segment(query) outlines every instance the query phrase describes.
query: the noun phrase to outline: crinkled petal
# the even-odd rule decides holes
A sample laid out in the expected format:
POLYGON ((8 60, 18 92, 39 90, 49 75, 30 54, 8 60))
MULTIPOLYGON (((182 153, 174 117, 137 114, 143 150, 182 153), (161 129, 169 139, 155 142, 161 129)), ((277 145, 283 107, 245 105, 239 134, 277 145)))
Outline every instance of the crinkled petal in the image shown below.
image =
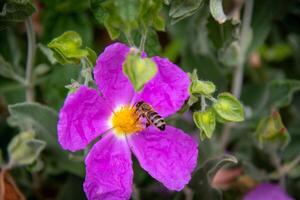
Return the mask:
POLYGON ((140 96, 144 101, 152 105, 157 112, 164 117, 172 114, 179 110, 189 96, 188 89, 190 82, 187 74, 177 66, 171 62, 167 59, 158 57, 153 57, 152 60, 156 63, 158 68, 158 72, 153 79, 148 82, 145 86, 140 96))
POLYGON ((259 185, 258 185, 244 196, 243 200, 293 200, 283 189, 280 185, 273 184, 267 183, 263 183, 259 185))
POLYGON ((131 153, 126 142, 126 140, 118 139, 112 134, 110 133, 93 146, 87 157, 85 161, 86 165, 86 176, 84 184, 84 190, 89 200, 126 200, 130 198, 132 190, 133 174, 132 164, 131 157, 131 153))
POLYGON ((59 142, 63 148, 72 151, 80 150, 85 148, 89 142, 90 142, 102 133, 106 131, 110 128, 108 121, 110 116, 112 112, 111 110, 103 98, 100 96, 98 91, 84 86, 81 86, 78 91, 72 94, 69 94, 65 101, 64 105, 61 109, 59 115, 59 119, 57 127, 58 132, 58 136, 59 142))
POLYGON ((105 48, 104 52, 98 57, 96 65, 94 69, 94 77, 97 85, 99 89, 103 94, 103 95, 109 102, 113 103, 115 107, 120 105, 129 103, 132 98, 134 94, 134 90, 130 82, 127 77, 123 74, 122 65, 125 60, 127 55, 129 52, 130 48, 124 44, 120 43, 115 43, 105 48))
POLYGON ((165 185, 169 190, 181 190, 188 183, 191 178, 191 174, 197 163, 198 149, 198 144, 194 139, 182 131, 171 126, 166 126, 166 131, 161 131, 155 127, 150 126, 150 127, 143 131, 128 138, 129 143, 132 150, 143 169, 144 169, 153 177, 165 185))

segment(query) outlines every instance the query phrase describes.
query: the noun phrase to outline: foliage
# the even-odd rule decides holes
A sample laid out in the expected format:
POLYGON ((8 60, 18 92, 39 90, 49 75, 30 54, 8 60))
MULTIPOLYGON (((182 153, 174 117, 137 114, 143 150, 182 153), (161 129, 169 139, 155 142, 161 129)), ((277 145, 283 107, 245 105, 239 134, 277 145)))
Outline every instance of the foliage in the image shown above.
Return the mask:
POLYGON ((298 25, 300 5, 298 1, 268 0, 223 1, 219 0, 98 0, 82 1, 68 0, 64 1, 52 0, 33 1, 29 0, 1 0, 0 5, 0 182, 0 187, 4 187, 1 180, 11 176, 9 183, 28 199, 85 199, 82 184, 84 180, 84 160, 90 148, 76 153, 70 153, 62 149, 57 140, 57 124, 59 110, 62 106, 67 95, 76 91, 81 84, 94 88, 95 84, 92 73, 97 57, 107 45, 118 39, 132 47, 123 64, 123 71, 131 82, 138 93, 157 72, 157 66, 150 58, 156 55, 166 57, 179 66, 190 75, 189 97, 180 111, 175 115, 167 118, 166 123, 182 129, 193 136, 199 143, 199 157, 197 166, 187 187, 182 191, 167 191, 138 166, 133 159, 135 183, 133 199, 137 199, 135 195, 140 195, 140 199, 239 199, 259 182, 274 182, 282 184, 294 199, 300 199, 299 193, 300 177, 299 157, 300 81, 300 30, 298 25), (223 178, 222 187, 216 183, 215 177, 223 178), (233 173, 234 169, 243 173, 237 174, 233 173), (225 151, 233 155, 224 155, 225 151))
POLYGON ((22 1, 16 0, 3 0, 5 1, 1 1, 0 8, 1 12, 0 13, 0 30, 2 30, 6 28, 10 25, 17 22, 21 22, 29 16, 35 11, 35 7, 34 6, 30 0, 20 0, 22 1))

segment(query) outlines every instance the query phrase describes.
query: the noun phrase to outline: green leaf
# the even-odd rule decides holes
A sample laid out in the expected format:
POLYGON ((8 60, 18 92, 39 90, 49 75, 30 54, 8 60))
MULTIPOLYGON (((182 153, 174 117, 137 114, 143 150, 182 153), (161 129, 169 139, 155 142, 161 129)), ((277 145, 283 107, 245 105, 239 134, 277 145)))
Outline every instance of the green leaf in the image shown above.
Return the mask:
POLYGON ((15 70, 11 63, 7 62, 0 54, 0 76, 1 76, 12 79, 16 81, 17 81, 23 85, 25 84, 25 82, 24 78, 18 75, 15 70))
POLYGON ((137 19, 138 13, 138 9, 137 9, 139 5, 138 1, 134 0, 114 0, 114 4, 116 8, 119 12, 120 18, 125 22, 131 22, 137 19))
POLYGON ((239 62, 240 52, 240 47, 238 43, 238 41, 233 41, 231 44, 226 47, 222 49, 218 52, 218 57, 220 61, 221 62, 225 65, 231 67, 237 66, 239 62))
POLYGON ((35 10, 34 6, 30 0, 5 0, 0 2, 0 31, 6 28, 10 25, 17 22, 21 22, 31 15, 35 10))
POLYGON ((197 81, 192 81, 191 85, 189 87, 190 94, 194 94, 209 95, 215 92, 216 87, 215 86, 211 81, 205 81, 195 80, 197 81))
POLYGON ((12 65, 9 63, 0 55, 0 75, 7 78, 13 78, 15 73, 14 73, 12 65))
MULTIPOLYGON (((198 96, 197 96, 190 92, 190 88, 189 90, 190 96, 187 103, 189 105, 187 106, 191 106, 197 102, 198 102, 199 99, 198 96)), ((192 83, 199 80, 198 79, 197 71, 198 70, 194 69, 191 75, 190 73, 188 74, 192 83)))
POLYGON ((41 105, 37 103, 17 103, 19 104, 9 105, 8 108, 11 116, 8 118, 8 122, 11 126, 18 127, 23 131, 29 130, 32 127, 36 132, 38 137, 47 142, 47 146, 56 148, 60 148, 59 147, 56 137, 56 127, 58 116, 56 111, 48 107, 41 105))
POLYGON ((38 46, 41 51, 47 58, 51 64, 55 64, 57 60, 55 59, 53 51, 52 51, 44 45, 40 43, 39 45, 38 43, 38 46))
POLYGON ((57 132, 56 133, 57 127, 58 115, 56 111, 48 107, 41 105, 37 103, 19 103, 17 104, 11 105, 10 104, 8 108, 11 116, 8 118, 8 122, 11 126, 18 127, 23 131, 26 131, 32 129, 37 133, 36 137, 46 142, 47 144, 45 151, 47 151, 47 154, 51 156, 46 161, 56 165, 56 169, 60 169, 65 170, 80 176, 83 176, 84 172, 84 168, 83 163, 74 162, 70 160, 67 152, 62 149, 58 143, 57 132))
POLYGON ((165 24, 164 19, 160 16, 156 16, 158 17, 154 18, 153 22, 153 26, 156 30, 161 31, 165 31, 165 24))
POLYGON ((187 103, 190 107, 191 106, 197 102, 198 102, 199 98, 198 100, 198 97, 193 95, 194 94, 190 94, 190 96, 187 103))
POLYGON ((34 70, 34 75, 37 77, 44 75, 48 72, 50 71, 50 67, 46 64, 44 63, 40 63, 42 64, 37 65, 34 70))
POLYGON ((106 20, 104 23, 105 28, 106 28, 111 39, 113 40, 117 39, 120 35, 120 31, 111 24, 114 24, 110 21, 106 20))
POLYGON ((28 165, 33 163, 37 159, 40 154, 41 151, 45 148, 46 144, 44 141, 35 139, 35 135, 34 132, 26 131, 28 132, 23 132, 14 137, 11 141, 8 146, 8 151, 10 162, 11 163, 19 165, 28 165))
POLYGON ((300 81, 298 80, 285 79, 281 80, 275 80, 271 82, 268 86, 266 95, 267 97, 264 104, 265 105, 270 108, 275 107, 280 108, 288 105, 291 103, 292 99, 294 93, 300 90, 300 81))
POLYGON ((94 67, 96 63, 97 55, 94 50, 90 49, 92 48, 87 47, 86 49, 88 52, 87 58, 89 63, 89 65, 92 69, 94 67))
POLYGON ((85 10, 89 9, 90 5, 90 1, 85 1, 67 0, 62 1, 60 0, 50 0, 52 1, 46 0, 41 0, 41 1, 46 8, 50 10, 55 10, 57 14, 59 12, 64 12, 66 13, 74 11, 81 12, 85 10))
POLYGON ((48 46, 53 52, 55 57, 59 63, 64 64, 79 64, 81 59, 82 58, 88 56, 88 50, 82 49, 81 50, 82 40, 79 34, 73 31, 67 31, 63 33, 63 34, 56 38, 51 41, 48 45, 48 46))
POLYGON ((105 26, 112 40, 116 39, 123 33, 127 36, 132 35, 133 32, 145 32, 146 29, 153 28, 160 31, 164 30, 164 19, 160 16, 160 12, 163 4, 163 0, 142 0, 138 1, 134 0, 108 0, 104 1, 100 0, 92 0, 91 3, 92 10, 97 20, 105 26))
POLYGON ((45 166, 44 162, 39 158, 37 158, 36 161, 26 167, 30 172, 40 172, 45 166))
POLYGON ((206 134, 201 136, 205 138, 201 138, 202 140, 206 138, 211 138, 216 126, 216 119, 214 110, 211 108, 201 112, 194 112, 193 114, 193 118, 194 122, 198 128, 202 130, 202 131, 206 134))
POLYGON ((284 17, 286 12, 292 7, 293 7, 293 1, 271 0, 266 0, 262 1, 255 1, 253 7, 253 13, 251 22, 251 26, 253 31, 253 38, 250 44, 248 49, 248 53, 250 53, 257 49, 267 38, 270 32, 275 19, 279 19, 282 17, 284 17), (272 8, 272 12, 270 12, 270 8, 272 8))
POLYGON ((277 111, 273 111, 271 115, 262 119, 260 121, 255 134, 261 145, 271 145, 276 148, 282 148, 286 147, 290 140, 290 136, 288 132, 281 119, 280 113, 277 111))
POLYGON ((285 59, 286 59, 292 55, 292 49, 288 44, 284 43, 279 43, 281 44, 275 44, 275 45, 270 47, 266 45, 261 46, 259 50, 262 57, 264 59, 271 62, 279 62, 284 60, 285 59))
POLYGON ((227 18, 225 14, 224 13, 222 4, 222 0, 210 0, 210 11, 215 20, 219 22, 221 24, 225 22, 227 18))
POLYGON ((244 112, 243 107, 237 98, 229 93, 222 93, 218 95, 217 103, 216 101, 213 105, 213 107, 218 115, 225 120, 233 122, 239 122, 244 120, 244 112))
POLYGON ((149 58, 141 58, 140 54, 136 53, 137 49, 133 49, 127 56, 127 57, 123 65, 123 71, 126 76, 127 76, 136 91, 140 91, 146 83, 152 79, 155 75, 157 72, 157 67, 155 63, 149 58))
POLYGON ((300 81, 291 79, 275 79, 263 85, 259 84, 255 84, 247 86, 244 91, 242 97, 246 104, 252 107, 254 112, 253 116, 256 118, 260 118, 261 116, 265 116, 269 114, 270 110, 274 108, 282 108, 288 106, 292 103, 293 97, 296 92, 300 91, 300 81))
POLYGON ((161 11, 163 5, 163 1, 161 0, 142 0, 138 17, 138 23, 143 26, 144 25, 149 26, 147 27, 152 27, 156 30, 160 31, 164 31, 165 29, 165 25, 164 18, 160 15, 160 11, 161 11))
POLYGON ((172 0, 170 5, 171 7, 169 13, 170 18, 171 16, 171 24, 174 24, 189 16, 193 15, 197 10, 197 9, 201 7, 201 6, 204 1, 202 0, 172 0))
POLYGON ((196 170, 189 184, 188 184, 191 189, 195 192, 194 199, 209 200, 221 200, 222 198, 222 192, 217 189, 212 187, 211 182, 212 184, 212 180, 215 175, 219 170, 220 169, 226 165, 231 164, 236 164, 238 163, 237 159, 233 156, 229 155, 222 156, 222 157, 206 161, 203 166, 196 170))

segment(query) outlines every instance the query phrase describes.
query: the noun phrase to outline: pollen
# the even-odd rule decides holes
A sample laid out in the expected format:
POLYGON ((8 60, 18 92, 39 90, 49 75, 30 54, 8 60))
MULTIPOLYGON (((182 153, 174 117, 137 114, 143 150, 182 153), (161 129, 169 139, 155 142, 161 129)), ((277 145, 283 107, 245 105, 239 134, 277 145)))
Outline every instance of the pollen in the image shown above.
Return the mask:
POLYGON ((132 134, 140 131, 143 130, 143 126, 141 122, 138 117, 138 115, 135 111, 137 110, 134 107, 130 106, 123 106, 116 110, 115 110, 113 115, 111 119, 111 123, 114 129, 114 132, 119 136, 123 136, 132 134))

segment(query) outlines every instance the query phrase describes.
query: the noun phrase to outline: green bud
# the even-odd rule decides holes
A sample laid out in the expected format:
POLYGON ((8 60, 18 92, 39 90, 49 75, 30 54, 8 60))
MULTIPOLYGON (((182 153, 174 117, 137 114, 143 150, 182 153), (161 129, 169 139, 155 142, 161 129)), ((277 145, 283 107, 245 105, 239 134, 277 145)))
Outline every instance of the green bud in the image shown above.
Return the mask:
POLYGON ((237 98, 229 93, 222 93, 218 95, 217 103, 216 101, 213 105, 213 107, 214 109, 218 115, 219 118, 224 120, 225 121, 235 122, 239 122, 244 120, 244 112, 242 104, 241 104, 237 98))
POLYGON ((83 49, 81 48, 82 44, 82 40, 80 36, 77 32, 71 31, 67 31, 63 33, 63 34, 56 38, 51 41, 48 45, 49 48, 53 51, 53 55, 54 57, 57 61, 58 62, 62 64, 79 64, 82 58, 87 58, 88 62, 89 62, 89 66, 93 67, 95 64, 96 58, 97 56, 95 52, 91 49, 87 47, 87 48, 83 49))
POLYGON ((214 84, 212 82, 208 81, 193 80, 189 88, 190 94, 194 94, 209 95, 215 92, 216 88, 214 84))
POLYGON ((273 112, 270 116, 263 118, 260 122, 258 126, 255 134, 259 141, 261 145, 266 144, 271 144, 272 146, 284 148, 287 144, 289 142, 290 138, 289 134, 281 119, 280 113, 277 111, 273 111, 273 112))
POLYGON ((136 91, 140 91, 146 83, 152 79, 155 75, 157 72, 157 67, 155 63, 149 58, 141 58, 140 54, 139 53, 138 54, 136 49, 131 49, 131 52, 128 54, 126 59, 123 65, 123 71, 124 73, 128 78, 132 84, 135 90, 136 91))
POLYGON ((215 129, 216 123, 216 118, 214 110, 211 108, 201 112, 194 112, 193 116, 194 122, 198 128, 202 130, 200 136, 202 140, 206 138, 211 138, 212 135, 215 129))

